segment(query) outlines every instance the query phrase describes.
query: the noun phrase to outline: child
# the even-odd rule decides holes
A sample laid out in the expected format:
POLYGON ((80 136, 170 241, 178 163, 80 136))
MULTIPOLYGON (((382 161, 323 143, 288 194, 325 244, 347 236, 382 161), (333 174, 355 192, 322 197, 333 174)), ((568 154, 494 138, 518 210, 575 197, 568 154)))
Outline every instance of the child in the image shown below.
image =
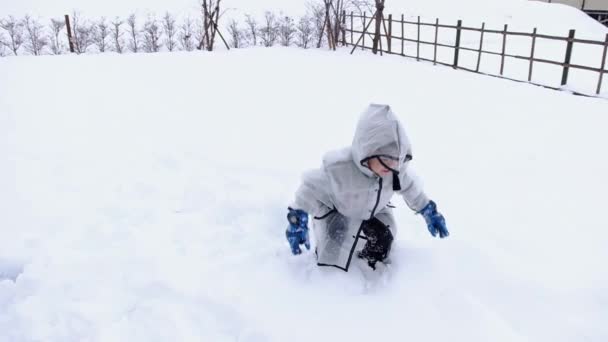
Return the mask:
POLYGON ((324 156, 322 167, 304 174, 302 183, 296 193, 294 202, 289 208, 286 236, 294 255, 302 253, 299 245, 303 244, 310 250, 308 231, 308 213, 314 216, 317 263, 322 266, 335 266, 347 272, 353 255, 358 250, 357 256, 366 260, 373 270, 377 262, 385 261, 389 254, 396 232, 392 208, 389 202, 395 192, 401 195, 412 210, 423 215, 431 234, 443 238, 449 235, 443 216, 436 209, 436 204, 428 199, 417 180, 407 174, 412 158, 412 150, 403 126, 388 105, 371 104, 359 119, 351 147, 329 152, 324 156))

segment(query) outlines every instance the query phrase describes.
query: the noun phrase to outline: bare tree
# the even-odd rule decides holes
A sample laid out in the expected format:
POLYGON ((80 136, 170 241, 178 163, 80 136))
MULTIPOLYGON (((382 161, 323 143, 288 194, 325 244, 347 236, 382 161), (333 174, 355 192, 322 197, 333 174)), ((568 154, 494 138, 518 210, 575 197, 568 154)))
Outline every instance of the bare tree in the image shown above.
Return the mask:
MULTIPOLYGON (((197 48, 200 50, 204 48, 209 51, 213 51, 216 36, 218 33, 220 14, 220 6, 221 0, 201 0, 202 20, 202 25, 200 28, 198 36, 199 40, 197 48)), ((220 32, 220 37, 222 38, 220 32)))
POLYGON ((131 52, 135 53, 139 52, 140 48, 140 39, 139 32, 137 27, 136 18, 135 14, 132 14, 128 17, 127 22, 129 33, 129 41, 128 45, 129 49, 131 52))
POLYGON ((168 50, 171 51, 175 50, 177 46, 177 43, 175 39, 176 31, 176 24, 175 26, 176 21, 170 13, 166 12, 163 18, 163 29, 165 36, 165 44, 168 50))
POLYGON ((246 20, 245 22, 247 26, 247 34, 253 46, 257 46, 258 24, 255 18, 248 14, 246 16, 246 20))
POLYGON ((348 10, 356 10, 360 16, 366 11, 373 11, 374 0, 312 0, 307 3, 308 9, 308 14, 313 20, 315 28, 315 37, 317 41, 317 47, 320 47, 325 40, 331 48, 335 48, 337 44, 345 34, 345 27, 343 27, 343 13, 348 10))
POLYGON ((50 44, 51 52, 56 55, 61 54, 64 50, 64 46, 60 39, 61 31, 66 27, 65 21, 61 19, 57 20, 58 19, 51 19, 51 22, 49 26, 52 32, 50 39, 50 44))
POLYGON ((2 57, 6 56, 6 46, 8 46, 8 44, 5 39, 4 35, 1 31, 0 33, 0 57, 2 57))
POLYGON ((181 46, 182 50, 188 51, 192 51, 194 48, 194 44, 192 40, 194 32, 193 24, 190 18, 191 17, 187 17, 184 22, 180 27, 179 36, 179 42, 181 46))
POLYGON ((144 51, 150 53, 159 51, 162 44, 160 40, 161 38, 161 29, 155 17, 149 16, 147 20, 144 25, 144 29, 143 31, 144 37, 144 41, 143 45, 144 51))
POLYGON ((337 44, 340 40, 340 35, 345 35, 345 27, 343 27, 342 18, 343 20, 343 14, 347 7, 345 0, 334 0, 335 3, 331 6, 332 11, 333 27, 333 31, 334 36, 333 41, 337 44))
POLYGON ((346 6, 350 9, 356 10, 359 15, 361 15, 365 12, 371 12, 373 13, 375 9, 374 8, 375 4, 373 0, 349 0, 346 6))
POLYGON ((80 16, 77 12, 74 12, 72 18, 72 23, 73 39, 75 51, 79 54, 87 52, 88 47, 94 43, 94 33, 95 29, 94 25, 86 22, 82 22, 80 16))
POLYGON ((375 25, 375 29, 373 41, 372 51, 375 55, 378 51, 379 46, 381 51, 382 48, 381 41, 381 28, 384 21, 384 16, 383 12, 385 5, 385 0, 375 0, 376 4, 376 9, 374 23, 375 25))
POLYGON ((239 28, 238 23, 236 20, 232 19, 228 26, 228 32, 232 39, 232 47, 237 48, 238 48, 242 47, 243 33, 241 29, 239 28))
POLYGON ((279 22, 278 29, 279 27, 279 38, 281 46, 290 46, 294 39, 295 34, 297 31, 295 27, 294 21, 291 17, 287 16, 283 16, 279 22))
MULTIPOLYGON (((323 33, 327 33, 327 41, 330 49, 336 49, 336 41, 334 31, 334 26, 332 23, 332 18, 335 22, 339 21, 339 13, 335 19, 332 15, 332 10, 333 9, 336 1, 333 0, 323 0, 323 21, 318 43, 316 47, 320 47, 323 33)), ((336 0, 339 2, 342 0, 336 0)))
POLYGON ((25 28, 27 36, 27 39, 25 43, 25 49, 33 55, 37 56, 41 54, 44 47, 48 45, 48 40, 43 31, 43 26, 37 20, 32 18, 28 15, 26 15, 23 20, 22 23, 25 28))
POLYGON ((268 47, 273 46, 276 42, 278 38, 279 32, 279 25, 275 14, 267 10, 265 13, 263 26, 259 30, 259 35, 263 46, 268 47))
POLYGON ((201 17, 195 23, 195 32, 194 36, 195 40, 195 45, 198 50, 200 50, 204 45, 205 38, 204 19, 205 18, 201 17))
POLYGON ((98 48, 99 52, 103 53, 107 50, 108 44, 107 39, 110 34, 110 29, 106 21, 106 17, 102 17, 95 25, 96 27, 94 31, 94 37, 93 37, 95 44, 98 48))
POLYGON ((23 43, 23 27, 22 23, 12 16, 10 16, 6 19, 0 20, 0 28, 4 29, 8 36, 7 41, 5 45, 12 51, 15 56, 18 55, 18 51, 23 43))
POLYGON ((314 31, 313 23, 311 18, 307 16, 303 16, 300 20, 297 27, 297 42, 298 46, 304 48, 308 48, 311 42, 314 31))
POLYGON ((113 48, 115 52, 119 53, 123 53, 124 47, 124 42, 122 38, 123 34, 120 27, 124 22, 118 18, 115 18, 112 22, 111 32, 113 43, 113 48))
POLYGON ((313 25, 314 29, 314 33, 313 37, 317 42, 317 48, 320 48, 323 40, 323 36, 325 29, 325 9, 323 4, 310 2, 308 4, 308 15, 313 25))

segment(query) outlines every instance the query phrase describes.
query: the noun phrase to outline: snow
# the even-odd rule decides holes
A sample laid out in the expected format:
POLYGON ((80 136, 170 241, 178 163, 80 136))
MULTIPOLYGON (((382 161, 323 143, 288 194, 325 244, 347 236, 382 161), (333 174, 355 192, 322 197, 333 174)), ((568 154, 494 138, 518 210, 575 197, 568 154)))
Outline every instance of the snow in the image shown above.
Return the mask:
POLYGON ((606 203, 608 160, 605 155, 608 102, 600 98, 588 98, 389 56, 379 57, 360 52, 272 48, 213 52, 25 57, 0 58, 0 267, 0 341, 307 341, 314 340, 537 341, 608 340, 608 276, 604 262, 608 257, 608 227, 601 216, 606 203), (398 228, 390 269, 378 276, 354 267, 349 273, 315 266, 313 253, 292 257, 284 237, 286 208, 304 170, 318 166, 324 151, 350 144, 357 117, 369 102, 389 103, 404 122, 414 146, 416 170, 446 219, 452 236, 444 241, 430 238, 423 221, 395 197, 398 228))
POLYGON ((405 13, 414 16, 420 15, 429 22, 434 22, 434 18, 438 18, 443 22, 455 23, 459 19, 463 20, 463 26, 480 27, 482 22, 486 22, 486 27, 500 29, 507 23, 511 29, 515 31, 531 32, 534 27, 547 34, 566 36, 569 29, 575 29, 584 36, 604 40, 600 32, 608 33, 608 28, 599 23, 577 8, 567 5, 526 0, 462 0, 457 2, 442 0, 429 0, 427 1, 399 1, 387 3, 387 9, 392 13, 405 13))

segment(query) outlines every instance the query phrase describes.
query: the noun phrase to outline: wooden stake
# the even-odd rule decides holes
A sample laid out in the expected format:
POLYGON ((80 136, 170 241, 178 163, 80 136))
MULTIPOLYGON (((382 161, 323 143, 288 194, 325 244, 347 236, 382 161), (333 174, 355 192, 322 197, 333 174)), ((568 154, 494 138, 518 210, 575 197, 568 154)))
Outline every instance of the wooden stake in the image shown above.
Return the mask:
POLYGON ((419 61, 420 51, 420 16, 418 16, 417 19, 417 58, 416 56, 418 62, 419 61))
POLYGON ((72 53, 76 52, 74 50, 74 40, 72 34, 71 26, 69 18, 69 15, 66 14, 64 17, 67 30, 68 39, 70 52, 72 53))
POLYGON ((500 74, 502 77, 504 70, 504 65, 506 49, 506 39, 508 26, 506 23, 504 26, 503 35, 502 48, 501 59, 501 63, 500 74))
POLYGON ((457 29, 455 46, 454 61, 453 67, 456 69, 458 68, 459 52, 460 43, 461 35, 462 20, 458 20, 457 25, 457 29))
POLYGON ((350 17, 350 26, 351 30, 350 31, 350 35, 351 45, 352 45, 354 41, 354 36, 353 38, 354 32, 354 14, 351 10, 350 17))
POLYGON ((404 27, 404 16, 402 13, 401 18, 401 55, 403 56, 405 55, 404 52, 405 36, 404 27))
POLYGON ((597 88, 596 92, 599 96, 601 88, 602 84, 603 76, 606 71, 605 70, 607 53, 608 49, 608 35, 607 33, 605 40, 603 54, 601 63, 599 79, 597 88))
POLYGON ((342 27, 341 31, 342 35, 342 46, 346 46, 347 45, 346 38, 346 29, 345 31, 346 23, 346 12, 347 11, 343 10, 342 17, 342 27))
POLYGON ((532 41, 529 66, 528 82, 531 82, 532 78, 533 67, 533 63, 535 51, 536 36, 537 32, 537 28, 534 28, 532 35, 532 41))
POLYGON ((434 56, 433 61, 434 65, 436 65, 437 57, 437 52, 438 36, 439 20, 440 19, 436 18, 435 28, 435 32, 434 51, 434 56))
POLYGON ((381 28, 383 16, 382 13, 382 7, 378 6, 378 1, 377 3, 377 9, 375 17, 375 30, 373 42, 372 51, 375 54, 377 54, 379 45, 381 44, 381 28))
POLYGON ((480 66, 481 57, 483 48, 484 32, 485 27, 485 23, 486 22, 482 23, 481 32, 479 49, 478 56, 477 64, 476 68, 476 72, 479 72, 480 66))
POLYGON ((392 51, 392 14, 389 14, 388 19, 388 31, 387 44, 388 52, 391 53, 392 51))
POLYGON ((561 84, 563 86, 567 84, 568 77, 569 71, 569 66, 571 61, 571 57, 574 43, 573 40, 575 36, 575 30, 570 30, 569 33, 564 64, 562 77, 561 84))
POLYGON ((363 25, 364 29, 362 34, 363 36, 362 46, 362 50, 364 50, 365 46, 365 36, 367 29, 370 25, 373 22, 370 20, 366 27, 366 20, 367 20, 366 16, 366 12, 364 12, 363 15, 363 25))

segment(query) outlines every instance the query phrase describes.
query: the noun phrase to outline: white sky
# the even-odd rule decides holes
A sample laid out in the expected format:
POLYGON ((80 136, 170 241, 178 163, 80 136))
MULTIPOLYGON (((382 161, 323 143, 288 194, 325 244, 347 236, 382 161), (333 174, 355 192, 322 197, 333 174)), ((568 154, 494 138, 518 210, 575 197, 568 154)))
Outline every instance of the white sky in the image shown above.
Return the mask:
MULTIPOLYGON (((27 14, 45 17, 59 17, 76 9, 88 16, 106 16, 110 17, 127 15, 134 11, 162 13, 168 10, 173 13, 178 14, 197 11, 199 7, 199 0, 107 0, 103 1, 97 0, 0 0, 0 18, 9 15, 21 16, 27 14)), ((283 10, 297 16, 305 6, 306 0, 222 0, 222 8, 238 8, 245 11, 249 10, 253 12, 264 9, 283 10)))
MULTIPOLYGON (((103 1, 97 0, 0 0, 0 17, 7 15, 21 16, 27 13, 44 17, 57 17, 77 9, 85 15, 93 17, 98 16, 124 16, 136 11, 162 13, 168 11, 177 14, 198 11, 200 0, 107 0, 103 1)), ((524 0, 460 0, 456 2, 452 0, 390 0, 386 2, 386 10, 394 13, 409 12, 428 12, 445 14, 457 11, 497 11, 501 13, 507 12, 511 5, 528 1, 524 0)), ((242 12, 250 12, 257 15, 268 9, 278 11, 282 10, 291 15, 300 15, 308 2, 317 2, 322 0, 222 0, 222 7, 226 9, 231 8, 237 8, 242 12)))

